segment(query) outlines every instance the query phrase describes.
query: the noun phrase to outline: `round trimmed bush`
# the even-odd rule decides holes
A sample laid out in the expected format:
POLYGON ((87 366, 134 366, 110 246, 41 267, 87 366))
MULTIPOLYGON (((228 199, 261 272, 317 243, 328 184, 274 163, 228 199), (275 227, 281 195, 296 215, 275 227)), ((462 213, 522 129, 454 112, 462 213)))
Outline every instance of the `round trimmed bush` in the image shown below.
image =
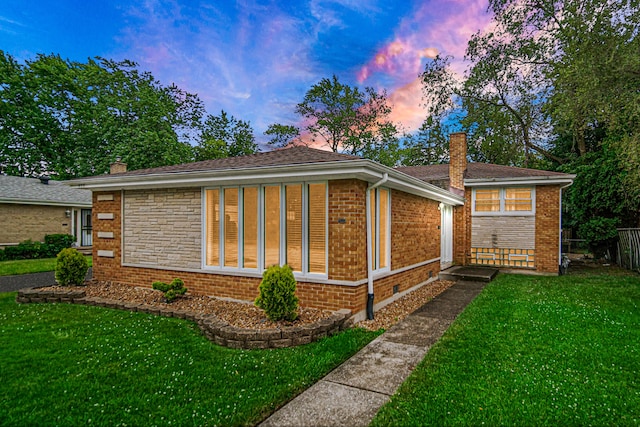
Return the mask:
POLYGON ((60 251, 57 256, 55 272, 55 277, 58 284, 62 286, 77 285, 83 284, 89 267, 86 258, 74 248, 67 248, 60 251))
POLYGON ((284 320, 294 321, 298 316, 298 299, 295 295, 296 287, 296 281, 292 271, 288 265, 280 266, 275 265, 270 267, 264 272, 262 281, 259 287, 259 295, 255 301, 255 305, 264 310, 268 318, 273 321, 284 320))

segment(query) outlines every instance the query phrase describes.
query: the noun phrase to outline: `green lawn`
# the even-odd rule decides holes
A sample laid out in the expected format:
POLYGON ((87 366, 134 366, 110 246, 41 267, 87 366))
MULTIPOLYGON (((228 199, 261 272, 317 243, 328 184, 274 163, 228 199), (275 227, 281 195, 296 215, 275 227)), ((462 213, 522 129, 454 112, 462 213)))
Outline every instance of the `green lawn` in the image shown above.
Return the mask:
POLYGON ((616 425, 640 425, 640 276, 617 271, 604 275, 579 273, 573 276, 543 277, 499 275, 459 317, 387 405, 380 410, 372 424, 405 426, 426 425, 513 425, 517 426, 616 425))
POLYGON ((312 344, 290 349, 245 351, 222 348, 206 340, 194 324, 183 320, 89 306, 57 304, 15 304, 15 293, 0 293, 0 357, 1 361, 0 402, 0 425, 24 426, 41 425, 77 426, 82 425, 114 426, 119 425, 250 425, 256 423, 302 390, 315 382, 379 334, 360 329, 350 330, 312 344))
MULTIPOLYGON (((4 261, 0 262, 0 276, 14 275, 43 272, 54 271, 56 263, 56 258, 47 258, 45 259, 32 259, 26 260, 4 261)), ((92 265, 92 256, 85 256, 91 268, 92 265)))

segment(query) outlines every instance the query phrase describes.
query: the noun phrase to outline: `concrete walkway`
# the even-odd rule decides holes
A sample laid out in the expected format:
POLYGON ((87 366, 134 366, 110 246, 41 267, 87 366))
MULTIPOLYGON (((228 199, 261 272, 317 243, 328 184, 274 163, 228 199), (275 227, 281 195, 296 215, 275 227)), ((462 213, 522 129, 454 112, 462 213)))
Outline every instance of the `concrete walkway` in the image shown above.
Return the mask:
POLYGON ((452 286, 377 338, 317 383, 295 398, 263 422, 260 426, 367 426, 381 407, 386 403, 453 321, 482 290, 487 283, 461 281, 452 286))

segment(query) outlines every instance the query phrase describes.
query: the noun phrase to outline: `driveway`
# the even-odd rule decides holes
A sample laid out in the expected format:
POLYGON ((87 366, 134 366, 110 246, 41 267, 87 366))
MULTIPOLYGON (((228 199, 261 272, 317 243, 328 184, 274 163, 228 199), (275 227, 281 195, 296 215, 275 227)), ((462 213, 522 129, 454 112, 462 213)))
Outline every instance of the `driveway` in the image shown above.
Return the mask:
MULTIPOLYGON (((47 286, 56 284, 54 271, 46 272, 7 276, 0 276, 0 292, 14 292, 26 288, 47 286)), ((90 267, 87 273, 86 280, 90 280, 92 276, 92 270, 90 267)))

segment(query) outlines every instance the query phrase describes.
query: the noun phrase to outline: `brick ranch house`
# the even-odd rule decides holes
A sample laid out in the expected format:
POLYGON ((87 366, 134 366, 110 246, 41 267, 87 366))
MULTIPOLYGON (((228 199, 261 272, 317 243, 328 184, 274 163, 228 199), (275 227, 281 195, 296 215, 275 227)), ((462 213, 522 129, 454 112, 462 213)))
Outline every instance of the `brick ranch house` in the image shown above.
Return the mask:
POLYGON ((297 294, 302 305, 332 310, 348 308, 360 319, 417 287, 436 280, 441 269, 453 264, 485 263, 489 249, 501 249, 492 258, 502 262, 508 258, 532 272, 557 274, 559 261, 560 187, 571 184, 572 176, 568 175, 536 171, 514 168, 513 174, 529 174, 527 179, 510 177, 488 178, 483 186, 476 178, 465 178, 474 167, 466 164, 466 140, 463 133, 452 137, 464 159, 451 161, 451 191, 424 180, 417 170, 392 169, 367 159, 303 147, 298 147, 246 156, 132 171, 120 162, 113 164, 111 174, 70 181, 70 185, 93 190, 94 242, 93 278, 149 287, 153 281, 181 277, 191 292, 251 302, 257 295, 262 273, 268 265, 288 263, 292 268, 298 282, 297 294), (528 227, 526 237, 511 241, 513 226, 521 233, 528 227), (479 212, 489 212, 486 217, 473 215, 479 212), (501 229, 510 230, 504 238, 501 229), (493 227, 487 232, 479 227, 493 227), (511 187, 519 189, 513 196, 511 187), (484 241, 488 234, 494 240, 484 241))
POLYGON ((76 245, 82 247, 88 247, 92 246, 91 218, 92 197, 91 191, 73 188, 56 181, 52 181, 47 178, 30 178, 0 175, 0 216, 2 223, 0 230, 0 248, 16 245, 24 240, 43 241, 46 234, 71 234, 77 237, 76 245))

